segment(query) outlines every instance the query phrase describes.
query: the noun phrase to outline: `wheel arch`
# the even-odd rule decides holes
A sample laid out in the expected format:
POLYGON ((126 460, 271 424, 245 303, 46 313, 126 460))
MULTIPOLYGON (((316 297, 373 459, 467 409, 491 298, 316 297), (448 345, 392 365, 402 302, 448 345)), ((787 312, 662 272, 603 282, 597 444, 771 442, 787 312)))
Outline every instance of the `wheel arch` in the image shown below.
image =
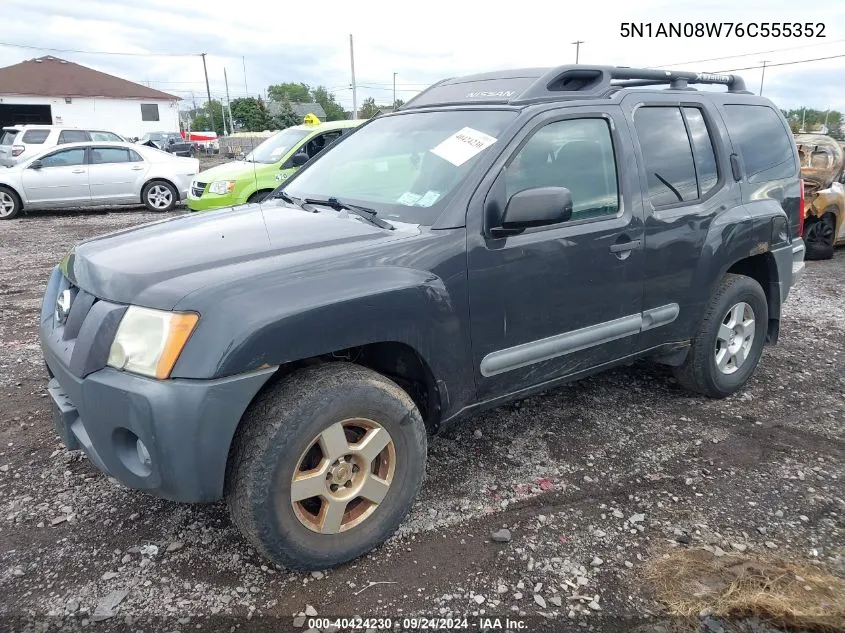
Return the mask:
POLYGON ((781 288, 776 258, 771 252, 766 252, 739 259, 722 272, 720 279, 727 274, 737 274, 749 277, 758 282, 762 288, 766 297, 768 312, 767 335, 766 342, 774 344, 778 340, 781 311, 781 288))
POLYGON ((24 197, 20 191, 14 186, 5 182, 0 181, 0 187, 8 189, 15 195, 16 195, 21 205, 21 209, 25 208, 26 202, 24 197))

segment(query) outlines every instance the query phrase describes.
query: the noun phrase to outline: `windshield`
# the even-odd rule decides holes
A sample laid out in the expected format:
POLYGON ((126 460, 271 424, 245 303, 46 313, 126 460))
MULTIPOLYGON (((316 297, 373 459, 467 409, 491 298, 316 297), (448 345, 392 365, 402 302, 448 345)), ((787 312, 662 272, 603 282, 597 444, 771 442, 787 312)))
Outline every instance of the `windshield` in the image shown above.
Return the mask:
POLYGON ((307 130, 288 128, 270 137, 263 142, 245 157, 245 160, 260 163, 270 164, 278 162, 282 157, 302 139, 311 133, 311 130, 307 130))
POLYGON ((336 198, 342 202, 352 203, 372 208, 383 218, 430 226, 442 211, 449 196, 464 179, 485 150, 496 142, 498 136, 517 115, 511 111, 454 110, 433 112, 417 112, 375 119, 325 153, 283 188, 288 195, 298 198, 336 198))

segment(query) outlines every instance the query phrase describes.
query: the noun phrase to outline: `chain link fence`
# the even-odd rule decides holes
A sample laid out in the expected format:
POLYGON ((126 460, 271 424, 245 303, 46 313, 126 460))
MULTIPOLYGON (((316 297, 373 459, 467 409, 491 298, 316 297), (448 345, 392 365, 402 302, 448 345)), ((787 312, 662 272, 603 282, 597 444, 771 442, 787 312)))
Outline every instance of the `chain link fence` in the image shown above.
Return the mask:
POLYGON ((248 134, 232 136, 219 137, 220 154, 230 158, 235 158, 239 156, 248 154, 269 137, 273 133, 257 133, 255 134, 248 134))

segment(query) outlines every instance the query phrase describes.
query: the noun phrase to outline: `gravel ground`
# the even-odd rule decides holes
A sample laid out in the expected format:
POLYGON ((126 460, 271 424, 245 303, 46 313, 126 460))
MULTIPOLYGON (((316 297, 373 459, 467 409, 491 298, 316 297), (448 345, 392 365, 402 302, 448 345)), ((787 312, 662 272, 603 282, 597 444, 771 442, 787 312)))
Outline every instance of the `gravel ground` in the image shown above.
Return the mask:
MULTIPOLYGON (((37 319, 48 270, 78 240, 162 217, 132 208, 124 211, 32 214, 0 225, 0 472, 0 623, 37 622, 42 629, 89 624, 88 630, 116 630, 134 622, 134 630, 307 630, 303 616, 368 617, 467 617, 468 630, 483 630, 484 617, 523 622, 522 630, 671 631, 688 625, 668 618, 642 578, 643 565, 674 547, 699 546, 719 551, 769 552, 820 562, 839 575, 845 574, 843 469, 845 413, 845 251, 829 262, 813 262, 786 304, 780 344, 766 349, 758 371, 743 393, 717 402, 689 395, 675 385, 667 369, 642 362, 478 415, 430 442, 428 477, 417 504, 397 535, 376 551, 349 565, 322 573, 292 573, 266 562, 247 546, 230 523, 224 504, 182 506, 126 489, 98 472, 82 454, 65 451, 52 430, 46 380, 37 340, 37 319)), ((729 624, 704 617, 691 625, 702 630, 772 630, 754 620, 729 624)))

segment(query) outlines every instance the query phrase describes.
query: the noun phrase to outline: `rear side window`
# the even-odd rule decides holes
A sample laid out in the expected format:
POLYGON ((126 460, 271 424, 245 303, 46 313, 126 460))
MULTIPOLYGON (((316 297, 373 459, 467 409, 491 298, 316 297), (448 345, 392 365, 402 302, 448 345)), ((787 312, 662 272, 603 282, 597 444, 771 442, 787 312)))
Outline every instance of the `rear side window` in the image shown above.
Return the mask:
POLYGON ((84 142, 89 140, 88 133, 82 130, 62 130, 59 136, 58 143, 59 144, 77 142, 84 142))
POLYGON ((23 143, 30 144, 43 144, 49 136, 50 132, 49 130, 27 130, 21 139, 23 143))
POLYGON ((128 149, 120 148, 110 148, 100 147, 91 149, 91 156, 90 160, 91 164, 100 164, 119 163, 130 162, 130 154, 128 149))
POLYGON ((680 108, 674 107, 647 107, 637 109, 634 118, 635 127, 644 158, 649 198, 654 206, 662 206, 696 200, 698 196, 698 189, 692 151, 680 108))
POLYGON ((2 135, 0 135, 0 145, 12 145, 18 133, 18 130, 7 130, 2 132, 2 135))
POLYGON ((779 117, 774 110, 766 106, 742 105, 726 105, 726 123, 732 140, 738 145, 745 171, 747 181, 751 183, 764 182, 795 176, 798 170, 793 150, 793 141, 779 117))
POLYGON ((718 169, 713 144, 703 114, 700 109, 691 107, 683 107, 683 113, 686 120, 694 154, 701 198, 706 195, 716 186, 718 179, 718 169))

